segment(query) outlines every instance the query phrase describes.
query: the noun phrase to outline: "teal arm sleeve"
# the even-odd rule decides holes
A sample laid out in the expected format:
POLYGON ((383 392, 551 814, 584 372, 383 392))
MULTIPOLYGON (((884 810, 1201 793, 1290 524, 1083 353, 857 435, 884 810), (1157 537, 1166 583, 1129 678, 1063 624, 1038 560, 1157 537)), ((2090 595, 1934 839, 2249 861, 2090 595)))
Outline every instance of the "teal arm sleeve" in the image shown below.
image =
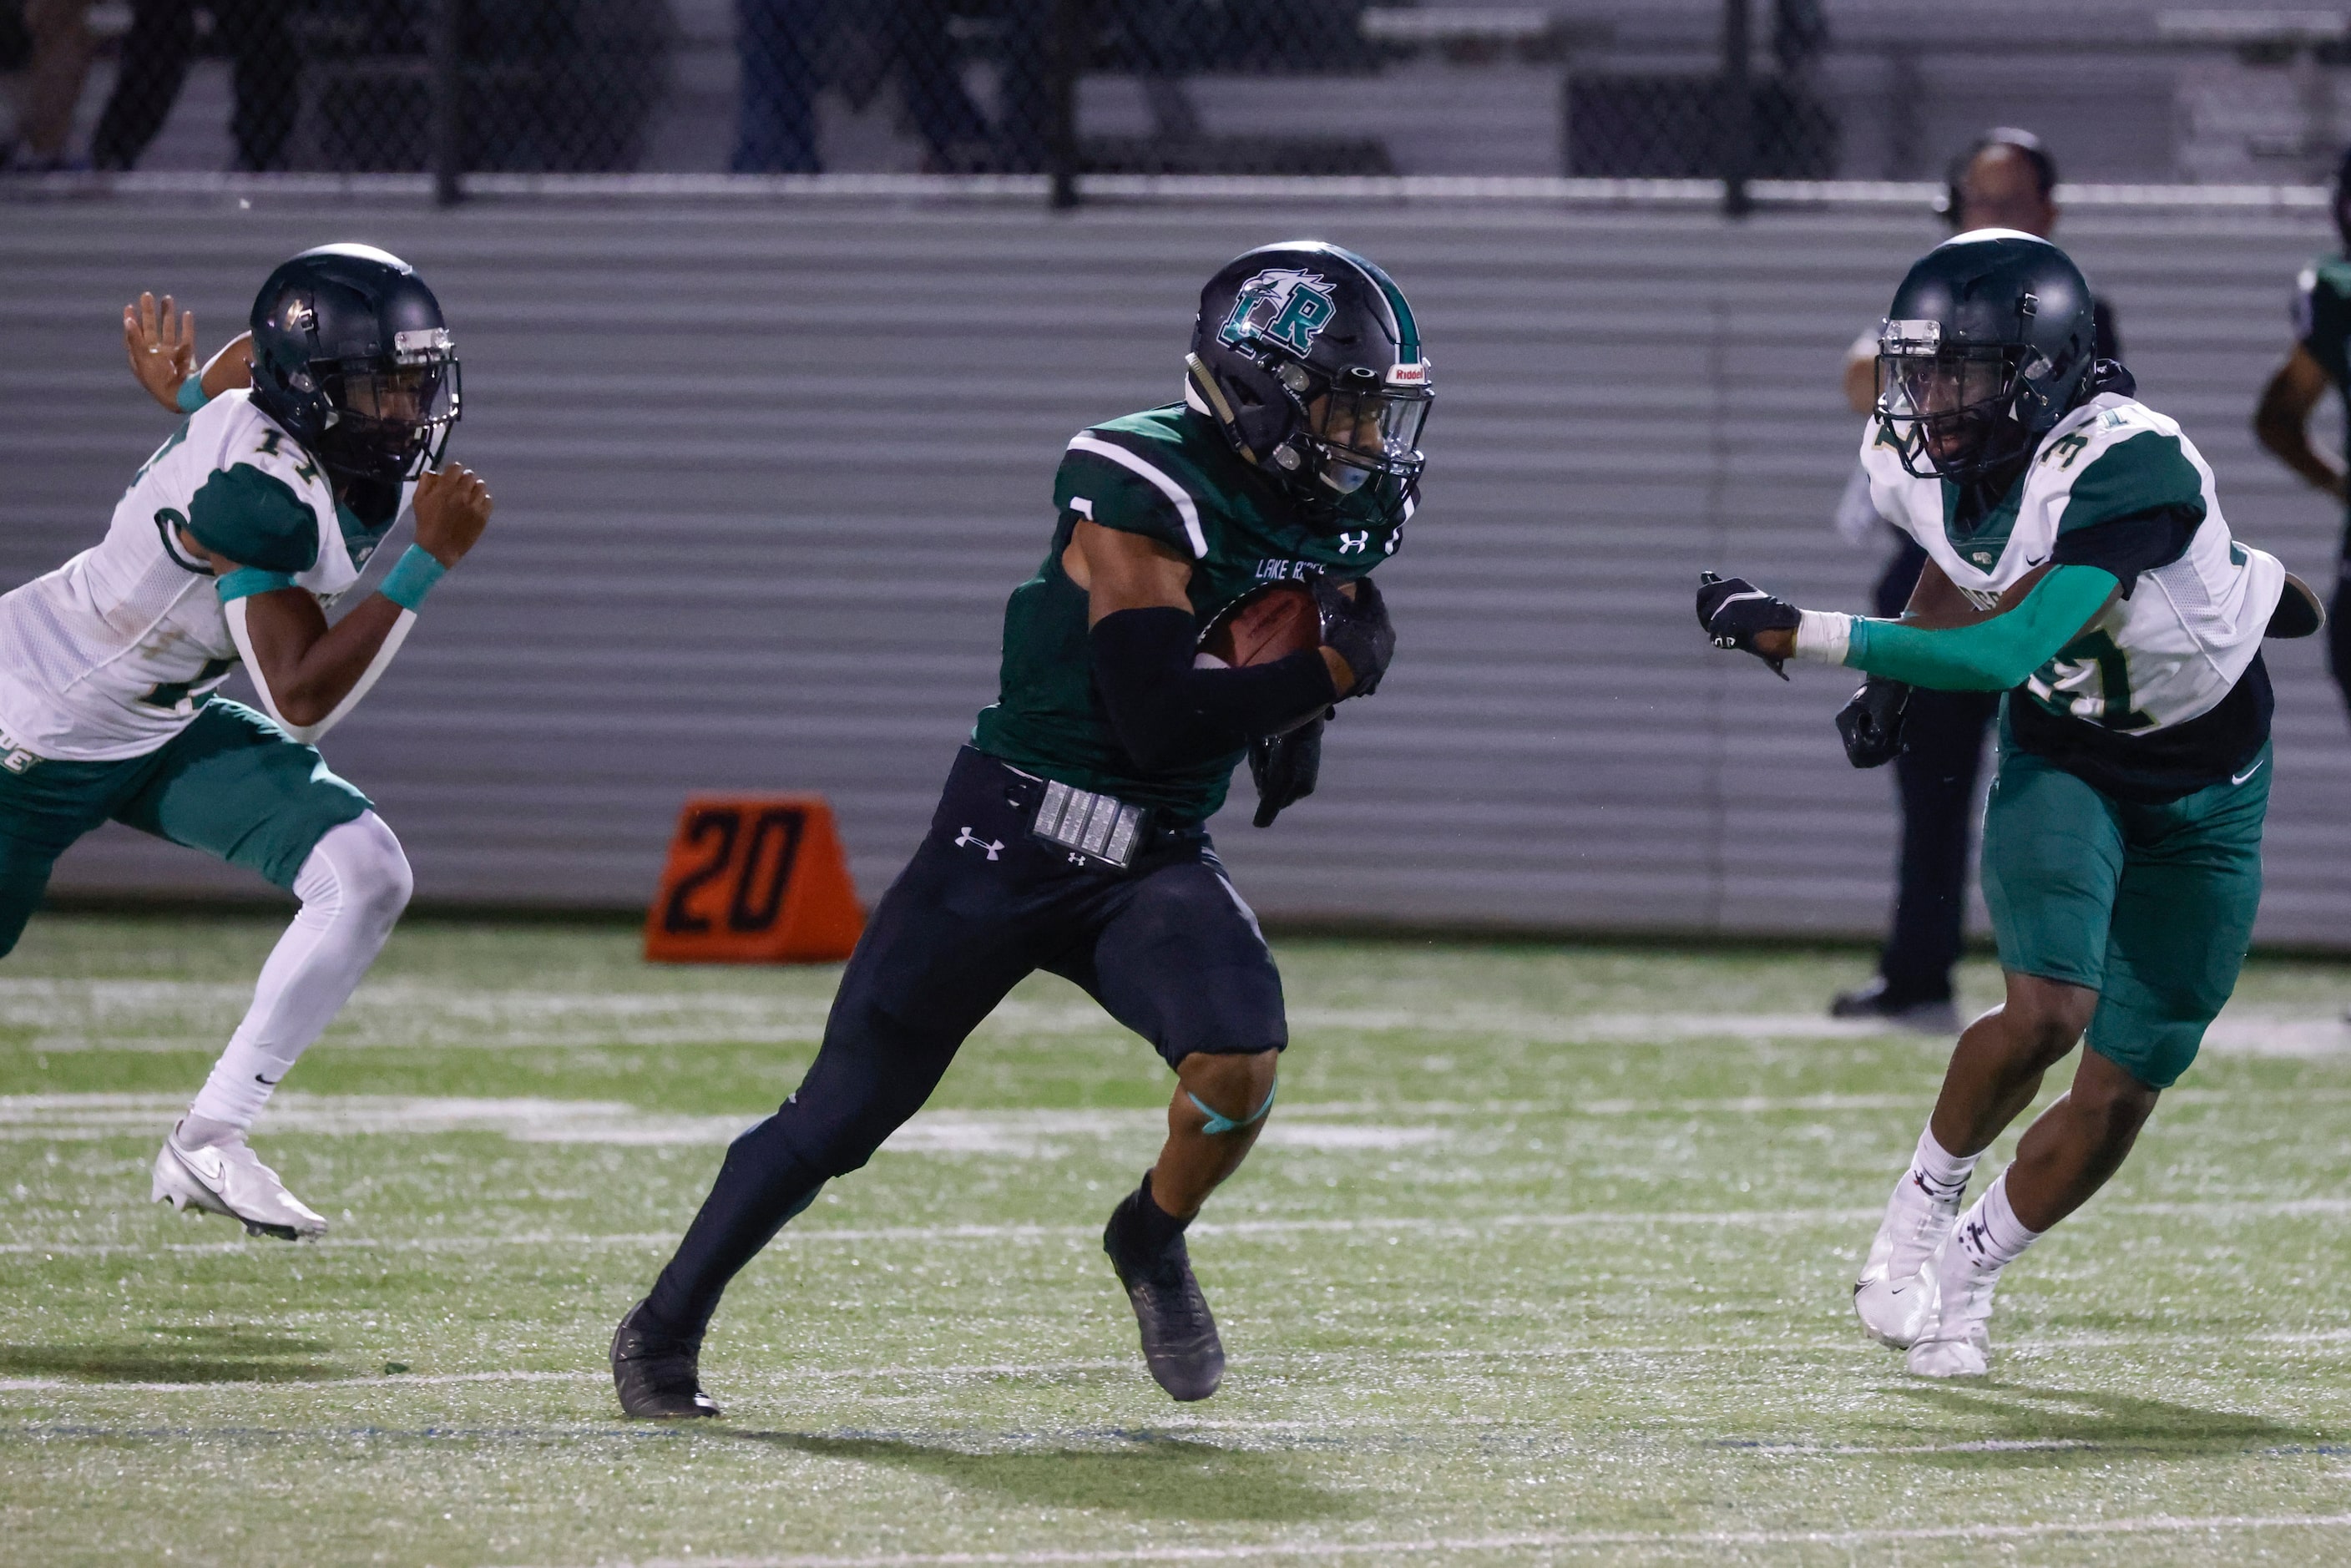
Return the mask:
POLYGON ((2007 691, 2018 685, 2062 649, 2099 612, 2119 583, 2116 576, 2099 568, 2073 564, 2056 566, 2013 609, 1967 627, 1931 630, 1885 620, 1855 619, 1844 663, 1866 673, 1936 690, 2007 691))

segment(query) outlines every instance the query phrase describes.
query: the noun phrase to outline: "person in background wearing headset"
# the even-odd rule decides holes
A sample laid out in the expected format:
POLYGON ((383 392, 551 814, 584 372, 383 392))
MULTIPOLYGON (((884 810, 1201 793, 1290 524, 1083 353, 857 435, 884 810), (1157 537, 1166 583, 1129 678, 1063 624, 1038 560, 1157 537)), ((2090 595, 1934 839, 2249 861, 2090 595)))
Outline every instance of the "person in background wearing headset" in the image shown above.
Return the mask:
MULTIPOLYGON (((1955 1032, 1959 1026, 1951 977, 1961 946, 1971 831, 1986 737, 1998 706, 1997 694, 1920 689, 1912 693, 1903 727, 1904 749, 1895 761, 1902 822, 1895 914, 1873 979, 1832 999, 1832 1017, 1886 1019, 1928 1032, 1955 1032)), ((1955 232, 2003 227, 2046 239, 2058 223, 2056 165, 2042 141, 2029 131, 1996 127, 1977 139, 1951 165, 1942 212, 1955 232)), ((1834 518, 1839 531, 1856 545, 1890 532, 1899 540, 1873 592, 1873 608, 1881 618, 1899 617, 1928 559, 1920 547, 1880 518, 1871 506, 1866 476, 1857 464, 1834 518)), ((1877 404, 1876 327, 1858 337, 1844 361, 1843 385, 1854 413, 1866 416, 1877 404)), ((2121 350, 2112 305, 2095 299, 2095 356, 2118 361, 2121 350)))

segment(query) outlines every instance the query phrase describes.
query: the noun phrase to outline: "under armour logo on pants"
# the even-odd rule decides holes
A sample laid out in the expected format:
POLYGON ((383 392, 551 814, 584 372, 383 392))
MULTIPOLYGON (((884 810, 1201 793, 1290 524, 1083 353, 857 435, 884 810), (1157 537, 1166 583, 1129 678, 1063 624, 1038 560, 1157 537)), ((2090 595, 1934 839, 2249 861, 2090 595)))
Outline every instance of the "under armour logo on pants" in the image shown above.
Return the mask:
POLYGON ((975 836, 970 826, 965 824, 954 842, 955 848, 968 845, 982 848, 986 852, 987 860, 993 862, 999 859, 999 852, 1005 847, 1002 841, 983 841, 975 836))

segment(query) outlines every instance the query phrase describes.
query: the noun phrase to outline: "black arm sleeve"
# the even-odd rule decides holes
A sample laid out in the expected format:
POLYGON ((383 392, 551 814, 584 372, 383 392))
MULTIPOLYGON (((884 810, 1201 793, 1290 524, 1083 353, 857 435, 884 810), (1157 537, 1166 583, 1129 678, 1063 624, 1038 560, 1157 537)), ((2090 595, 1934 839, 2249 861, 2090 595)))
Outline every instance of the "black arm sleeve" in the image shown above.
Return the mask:
POLYGON ((1235 669, 1194 669, 1196 623, 1190 613, 1171 606, 1118 611, 1097 622, 1090 635, 1094 681, 1121 744, 1136 764, 1148 772, 1207 761, 1237 752, 1333 704, 1338 698, 1329 669, 1319 650, 1306 650, 1272 663, 1235 669))
POLYGON ((2167 566, 2183 556, 2204 516, 2200 509, 2167 507, 2060 534, 2053 546, 2051 560, 2057 565, 2081 564, 2108 571, 2119 580, 2123 597, 2129 598, 2139 574, 2167 566))

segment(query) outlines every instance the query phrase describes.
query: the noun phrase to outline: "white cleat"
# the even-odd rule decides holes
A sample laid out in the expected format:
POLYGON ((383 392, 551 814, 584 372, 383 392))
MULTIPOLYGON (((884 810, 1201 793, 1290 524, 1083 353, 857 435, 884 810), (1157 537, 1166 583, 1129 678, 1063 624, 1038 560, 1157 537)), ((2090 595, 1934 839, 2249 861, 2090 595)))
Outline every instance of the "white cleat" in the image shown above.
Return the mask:
POLYGON ((1909 1349, 1906 1365, 1912 1375, 1924 1377, 1949 1378, 1984 1376, 1989 1369, 1989 1322, 2000 1269, 1980 1269, 1955 1240, 1944 1247, 1935 1262, 1939 1308, 1932 1323, 1909 1349))
POLYGON ((1895 1189, 1854 1291, 1854 1311, 1869 1337, 1893 1349, 1908 1349, 1935 1319, 1938 1301, 1934 1258, 1959 1218, 1962 1194, 1940 1197, 1929 1194, 1907 1169, 1895 1189))
POLYGON ((272 1236, 284 1240, 316 1239, 327 1231, 327 1220, 292 1196, 274 1171, 259 1160, 242 1137, 197 1147, 183 1145, 176 1125, 155 1159, 151 1200, 169 1203, 182 1213, 191 1209, 225 1216, 240 1221, 250 1234, 272 1236))

